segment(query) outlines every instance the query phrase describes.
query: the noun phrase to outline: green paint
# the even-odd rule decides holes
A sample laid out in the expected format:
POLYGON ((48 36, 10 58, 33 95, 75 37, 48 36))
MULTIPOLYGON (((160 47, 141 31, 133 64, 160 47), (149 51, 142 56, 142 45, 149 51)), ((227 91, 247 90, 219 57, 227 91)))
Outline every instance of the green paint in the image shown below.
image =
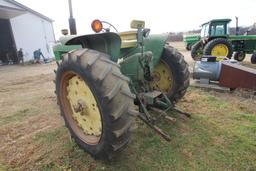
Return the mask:
POLYGON ((119 59, 122 59, 122 62, 120 62, 121 70, 123 74, 131 78, 131 79, 135 84, 144 79, 143 71, 143 67, 141 66, 139 61, 143 62, 142 63, 146 62, 145 59, 145 55, 149 54, 153 54, 153 58, 149 63, 151 70, 151 72, 158 63, 159 63, 168 35, 166 34, 162 34, 158 35, 152 35, 145 39, 144 40, 144 46, 143 53, 144 55, 142 57, 141 51, 141 47, 138 46, 133 48, 124 48, 120 50, 120 54, 119 59))
POLYGON ((168 34, 161 34, 157 35, 151 35, 149 38, 145 39, 145 51, 151 51, 153 54, 153 66, 156 66, 159 62, 162 55, 163 50, 166 43, 167 37, 168 39, 168 34))
POLYGON ((239 36, 234 35, 230 35, 228 39, 232 42, 234 52, 235 51, 242 51, 248 54, 253 54, 256 49, 256 35, 237 35, 239 36))
POLYGON ((186 47, 191 46, 192 46, 197 42, 200 40, 200 35, 185 35, 183 38, 183 40, 185 44, 186 47))
POLYGON ((168 34, 151 35, 148 37, 143 39, 143 54, 142 51, 142 47, 139 46, 139 43, 137 43, 137 46, 128 48, 121 48, 121 39, 119 35, 115 33, 107 32, 109 33, 94 34, 90 35, 74 36, 62 38, 59 44, 54 47, 54 52, 56 56, 56 60, 61 59, 62 54, 74 49, 79 48, 87 48, 96 50, 110 55, 112 61, 116 62, 120 61, 121 70, 123 74, 131 78, 131 79, 135 84, 144 79, 144 75, 143 66, 146 62, 150 64, 149 65, 152 72, 155 66, 159 63, 166 41, 168 37, 168 34), (151 60, 147 60, 148 56, 152 56, 151 60))
POLYGON ((120 51, 121 44, 121 40, 119 35, 115 33, 109 32, 105 33, 95 34, 88 35, 85 35, 74 37, 66 42, 65 45, 82 45, 83 48, 86 48, 96 50, 100 52, 108 54, 111 56, 111 60, 115 62, 118 60, 120 51))
POLYGON ((256 40, 256 35, 230 35, 229 38, 231 40, 256 40))
POLYGON ((80 49, 83 47, 80 45, 75 45, 67 46, 60 43, 57 43, 53 48, 54 53, 55 57, 55 58, 57 61, 62 59, 62 55, 69 52, 70 51, 76 49, 80 49))
MULTIPOLYGON (((156 35, 150 35, 148 38, 144 39, 144 51, 151 51, 153 54, 153 66, 155 66, 158 64, 162 54, 164 47, 166 43, 167 37, 168 39, 168 34, 160 34, 156 35)), ((138 46, 134 48, 125 48, 120 50, 120 55, 119 59, 124 58, 124 59, 128 57, 133 54, 142 52, 141 51, 141 50, 138 46)))

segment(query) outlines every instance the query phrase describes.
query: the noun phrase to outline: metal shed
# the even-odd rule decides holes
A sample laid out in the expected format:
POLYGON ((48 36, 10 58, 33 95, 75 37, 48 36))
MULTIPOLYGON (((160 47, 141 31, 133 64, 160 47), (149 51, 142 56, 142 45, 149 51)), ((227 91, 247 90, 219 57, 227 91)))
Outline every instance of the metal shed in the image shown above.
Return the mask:
POLYGON ((55 42, 55 38, 53 26, 53 20, 13 0, 0 0, 0 59, 2 63, 6 63, 10 62, 15 63, 17 62, 17 50, 22 47, 24 55, 24 61, 28 61, 33 59, 33 52, 38 49, 40 49, 46 58, 50 58, 54 57, 52 47, 55 42))

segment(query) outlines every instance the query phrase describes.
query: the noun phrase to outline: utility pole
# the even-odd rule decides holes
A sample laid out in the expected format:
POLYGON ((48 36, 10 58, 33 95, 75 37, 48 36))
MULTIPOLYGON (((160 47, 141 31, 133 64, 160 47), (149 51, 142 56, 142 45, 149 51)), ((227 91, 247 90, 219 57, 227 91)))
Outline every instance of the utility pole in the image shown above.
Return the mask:
POLYGON ((77 34, 76 27, 76 23, 74 18, 73 17, 72 2, 72 0, 69 0, 69 9, 70 15, 69 22, 70 34, 72 35, 76 35, 77 34))

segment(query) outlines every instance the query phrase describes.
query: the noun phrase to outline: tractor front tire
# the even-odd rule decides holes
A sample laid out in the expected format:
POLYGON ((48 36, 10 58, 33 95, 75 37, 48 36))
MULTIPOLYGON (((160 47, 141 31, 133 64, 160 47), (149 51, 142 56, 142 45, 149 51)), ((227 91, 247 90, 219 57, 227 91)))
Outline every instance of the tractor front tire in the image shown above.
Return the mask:
POLYGON ((253 53, 251 57, 251 62, 252 64, 256 64, 256 53, 253 53))
POLYGON ((220 57, 224 57, 231 58, 233 53, 232 45, 227 39, 223 38, 217 38, 208 42, 204 48, 203 54, 206 55, 208 55, 220 57))
POLYGON ((187 44, 186 46, 186 50, 189 51, 191 50, 191 44, 187 44))
POLYGON ((179 100, 184 96, 189 85, 189 75, 188 65, 184 59, 183 55, 177 51, 177 50, 170 46, 166 46, 164 49, 162 56, 159 63, 155 68, 153 72, 153 80, 150 86, 154 89, 162 91, 167 93, 167 97, 171 100, 170 101, 175 103, 179 100))
POLYGON ((203 45, 201 41, 198 41, 198 42, 194 44, 191 48, 191 56, 194 60, 198 61, 196 60, 200 60, 203 54, 203 45))
POLYGON ((244 52, 235 52, 234 55, 234 59, 240 62, 244 60, 246 56, 246 53, 244 52))
POLYGON ((131 112, 133 107, 134 95, 131 93, 128 85, 129 79, 120 73, 119 65, 113 62, 109 59, 109 55, 93 50, 85 49, 81 49, 70 52, 62 57, 62 61, 58 66, 56 73, 56 87, 57 101, 66 125, 70 132, 71 136, 80 147, 97 159, 110 159, 113 155, 126 147, 130 140, 131 129, 133 118, 131 112))

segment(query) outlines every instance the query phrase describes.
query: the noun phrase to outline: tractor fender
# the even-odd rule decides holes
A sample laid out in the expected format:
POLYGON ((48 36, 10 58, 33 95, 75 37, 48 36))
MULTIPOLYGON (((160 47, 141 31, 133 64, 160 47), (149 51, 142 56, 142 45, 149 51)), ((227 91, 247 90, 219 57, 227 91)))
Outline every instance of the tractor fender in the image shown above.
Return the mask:
POLYGON ((153 54, 153 65, 156 66, 159 62, 161 58, 164 48, 168 38, 169 34, 154 34, 156 35, 151 35, 147 38, 144 41, 144 51, 151 51, 153 54))
POLYGON ((111 60, 115 62, 117 62, 120 51, 121 45, 121 39, 119 35, 115 33, 109 32, 107 33, 103 33, 86 35, 78 36, 72 38, 65 43, 65 45, 80 45, 84 48, 92 49, 100 52, 105 53, 111 56, 111 60))

